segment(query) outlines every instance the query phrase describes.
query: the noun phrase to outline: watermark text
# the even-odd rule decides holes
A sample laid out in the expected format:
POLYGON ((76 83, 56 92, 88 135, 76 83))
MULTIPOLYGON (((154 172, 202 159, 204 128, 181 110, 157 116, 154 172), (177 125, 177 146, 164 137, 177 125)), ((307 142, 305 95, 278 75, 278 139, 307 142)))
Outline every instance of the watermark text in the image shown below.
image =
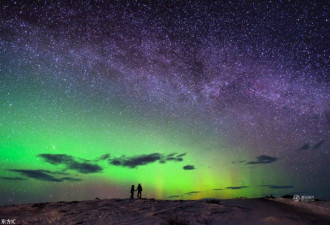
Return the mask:
POLYGON ((15 221, 17 219, 1 219, 1 224, 16 224, 15 221))
POLYGON ((308 202, 315 201, 314 196, 304 196, 294 195, 293 200, 296 201, 301 201, 308 202))

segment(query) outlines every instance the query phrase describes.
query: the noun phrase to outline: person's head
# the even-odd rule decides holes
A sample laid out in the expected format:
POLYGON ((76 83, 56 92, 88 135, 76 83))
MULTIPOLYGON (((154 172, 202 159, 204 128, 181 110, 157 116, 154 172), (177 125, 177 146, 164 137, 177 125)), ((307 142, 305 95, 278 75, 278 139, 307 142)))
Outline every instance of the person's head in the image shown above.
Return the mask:
POLYGON ((141 186, 141 184, 138 184, 138 186, 141 186))
POLYGON ((130 186, 133 188, 134 188, 134 185, 130 186))

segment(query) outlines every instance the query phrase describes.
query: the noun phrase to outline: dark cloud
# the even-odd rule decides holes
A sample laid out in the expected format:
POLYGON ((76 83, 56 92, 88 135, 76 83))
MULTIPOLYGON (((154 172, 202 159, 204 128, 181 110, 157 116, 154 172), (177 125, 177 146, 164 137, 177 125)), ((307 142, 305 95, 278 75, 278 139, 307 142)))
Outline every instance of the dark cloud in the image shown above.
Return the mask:
POLYGON ((216 191, 225 190, 223 189, 217 188, 219 189, 214 189, 212 190, 216 191))
MULTIPOLYGON (((68 177, 58 178, 57 178, 52 175, 64 174, 61 172, 56 172, 45 170, 26 170, 12 169, 8 169, 8 171, 15 172, 21 174, 21 175, 26 177, 44 181, 60 182, 65 181, 81 181, 81 179, 68 177)), ((13 177, 0 177, 0 179, 11 180, 28 180, 25 178, 21 178, 17 177, 11 178, 13 177)))
POLYGON ((181 196, 175 195, 171 196, 167 197, 169 198, 179 198, 181 196))
POLYGON ((67 165, 69 169, 75 170, 81 173, 94 173, 102 171, 102 168, 99 166, 95 164, 86 163, 72 162, 71 163, 67 165))
POLYGON ((102 169, 99 165, 90 163, 87 160, 75 158, 69 155, 63 154, 39 154, 38 156, 42 158, 47 162, 54 165, 61 165, 59 164, 65 165, 68 169, 75 170, 80 173, 94 173, 102 171, 102 169), (81 162, 77 161, 80 160, 81 162))
POLYGON ((161 159, 161 154, 157 153, 152 153, 152 154, 136 156, 132 157, 129 158, 124 156, 120 158, 111 159, 109 160, 110 164, 114 165, 119 166, 134 168, 138 166, 149 164, 157 161, 161 159))
POLYGON ((59 175, 69 175, 69 173, 60 171, 53 171, 50 173, 54 174, 59 175))
POLYGON ((168 161, 174 161, 179 162, 183 161, 182 155, 183 157, 186 153, 178 155, 176 154, 178 153, 172 153, 167 155, 163 155, 159 153, 150 153, 152 154, 147 154, 130 157, 123 156, 119 158, 113 158, 108 160, 111 165, 133 168, 134 168, 156 162, 157 161, 160 163, 165 163, 168 161))
POLYGON ((322 146, 325 142, 325 140, 322 140, 320 141, 313 146, 312 146, 308 143, 304 144, 303 146, 298 149, 298 151, 307 150, 309 149, 316 150, 322 147, 322 146))
POLYGON ((186 153, 182 153, 182 154, 177 155, 177 157, 182 157, 186 155, 186 153))
POLYGON ((46 170, 25 170, 11 169, 7 170, 9 171, 16 172, 21 174, 23 176, 36 179, 38 180, 49 181, 56 182, 60 182, 63 180, 55 178, 54 176, 48 174, 53 174, 53 172, 46 170))
POLYGON ((42 158, 47 162, 54 165, 61 164, 65 164, 70 163, 75 160, 72 158, 74 157, 64 154, 39 154, 38 156, 42 158))
POLYGON ((320 141, 311 148, 314 150, 321 148, 322 146, 325 142, 325 140, 322 140, 320 141))
POLYGON ((117 159, 113 159, 112 161, 111 159, 111 164, 114 165, 121 165, 121 160, 117 159))
POLYGON ((192 195, 197 194, 202 192, 200 191, 190 191, 192 192, 184 193, 186 195, 192 195))
POLYGON ((244 189, 249 187, 247 186, 235 186, 231 187, 226 187, 226 189, 236 190, 239 189, 244 189))
POLYGON ((298 151, 307 150, 310 148, 310 145, 307 143, 305 144, 298 149, 298 151))
POLYGON ((16 177, 0 177, 0 179, 5 180, 13 180, 11 181, 17 180, 15 181, 28 180, 26 178, 16 177))
POLYGON ((165 162, 166 161, 175 161, 179 162, 184 160, 183 159, 182 157, 186 155, 186 153, 181 154, 176 156, 175 155, 174 153, 167 155, 165 162))
POLYGON ((64 181, 66 180, 69 181, 82 181, 82 179, 68 177, 64 177, 60 179, 64 181))
POLYGON ((255 158, 258 160, 254 161, 252 161, 245 163, 248 164, 267 164, 272 163, 278 160, 277 159, 276 157, 273 157, 265 155, 262 155, 255 158))
POLYGON ((287 189, 292 188, 295 186, 287 185, 280 186, 276 185, 260 185, 263 187, 267 187, 271 189, 287 189))
POLYGON ((101 156, 99 160, 105 160, 109 158, 110 158, 110 154, 105 154, 101 156))
POLYGON ((193 170, 196 168, 192 165, 187 165, 182 168, 185 170, 193 170))

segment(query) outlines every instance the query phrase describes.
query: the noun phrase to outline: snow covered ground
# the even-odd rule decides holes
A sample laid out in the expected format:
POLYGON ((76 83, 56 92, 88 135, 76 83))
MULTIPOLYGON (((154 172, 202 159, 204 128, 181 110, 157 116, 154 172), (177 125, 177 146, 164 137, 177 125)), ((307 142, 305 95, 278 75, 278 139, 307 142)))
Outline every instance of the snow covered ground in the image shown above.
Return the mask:
POLYGON ((194 224, 287 224, 330 224, 330 206, 329 201, 313 202, 304 203, 294 202, 290 199, 278 199, 274 200, 260 199, 256 199, 240 200, 238 199, 214 201, 200 200, 187 200, 189 201, 175 200, 135 199, 136 200, 122 199, 106 199, 102 200, 97 200, 47 203, 36 203, 20 205, 0 206, 0 225, 3 218, 7 224, 8 219, 17 224, 66 224, 131 224, 194 224))

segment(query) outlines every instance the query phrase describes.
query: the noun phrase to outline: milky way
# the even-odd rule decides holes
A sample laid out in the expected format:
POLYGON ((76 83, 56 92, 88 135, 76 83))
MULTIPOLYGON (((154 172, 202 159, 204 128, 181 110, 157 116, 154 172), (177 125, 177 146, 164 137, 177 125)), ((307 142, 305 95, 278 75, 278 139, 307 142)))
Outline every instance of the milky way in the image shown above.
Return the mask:
POLYGON ((307 194, 323 197, 330 197, 329 114, 329 4, 318 2, 278 1, 244 2, 160 1, 149 3, 113 1, 81 1, 69 2, 42 1, 27 3, 12 1, 1 5, 0 20, 0 120, 1 204, 35 201, 51 201, 63 199, 85 199, 98 197, 126 197, 131 183, 143 183, 145 196, 161 198, 197 198, 210 197, 229 198, 243 195, 255 197, 271 194, 307 194))

